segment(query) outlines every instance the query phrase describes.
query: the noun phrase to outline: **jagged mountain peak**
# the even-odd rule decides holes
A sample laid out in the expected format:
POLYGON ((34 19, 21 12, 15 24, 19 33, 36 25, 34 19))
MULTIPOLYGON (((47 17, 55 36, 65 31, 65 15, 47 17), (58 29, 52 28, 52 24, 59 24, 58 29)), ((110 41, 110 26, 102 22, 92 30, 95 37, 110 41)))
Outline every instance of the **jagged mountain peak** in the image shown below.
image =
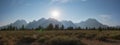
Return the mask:
POLYGON ((86 21, 82 21, 82 22, 76 24, 77 26, 85 28, 86 27, 90 27, 91 28, 96 27, 94 28, 103 27, 107 27, 95 19, 91 18, 88 19, 86 21))
POLYGON ((88 19, 84 22, 95 23, 101 23, 95 19, 91 18, 88 19))
POLYGON ((71 21, 63 20, 65 21, 59 21, 53 18, 47 18, 49 19, 42 18, 37 21, 33 21, 28 23, 24 20, 18 20, 15 22, 9 25, 18 26, 16 27, 21 27, 23 25, 27 26, 25 27, 27 28, 31 28, 29 29, 34 28, 38 28, 36 27, 41 26, 45 28, 51 23, 54 25, 57 25, 55 24, 59 25, 60 28, 63 24, 65 28, 70 27, 76 28, 77 27, 101 27, 99 26, 104 27, 106 26, 104 25, 95 19, 91 18, 90 18, 85 21, 83 21, 79 23, 74 23, 71 21))
POLYGON ((21 19, 22 20, 18 20, 13 23, 17 23, 22 22, 27 23, 25 20, 21 19))
POLYGON ((56 19, 52 18, 48 18, 48 20, 59 21, 56 19))
POLYGON ((89 18, 86 20, 92 20, 97 21, 97 20, 93 18, 89 18))
POLYGON ((18 28, 21 28, 23 24, 25 27, 27 24, 27 22, 26 21, 22 19, 23 20, 17 20, 13 23, 3 26, 0 28, 5 28, 9 26, 14 26, 18 28))
POLYGON ((65 27, 65 28, 70 27, 74 27, 75 29, 76 25, 71 21, 67 21, 65 20, 61 22, 65 27))
POLYGON ((47 20, 45 18, 42 18, 37 21, 47 20))

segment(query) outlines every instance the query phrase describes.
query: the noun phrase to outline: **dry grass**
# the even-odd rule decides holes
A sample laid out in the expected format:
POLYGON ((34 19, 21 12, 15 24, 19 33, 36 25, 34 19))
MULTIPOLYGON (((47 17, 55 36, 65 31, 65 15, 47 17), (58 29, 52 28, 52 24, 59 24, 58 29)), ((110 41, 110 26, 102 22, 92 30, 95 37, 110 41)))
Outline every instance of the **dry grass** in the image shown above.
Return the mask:
POLYGON ((38 31, 29 30, 25 31, 0 31, 0 45, 62 45, 66 44, 73 45, 80 45, 84 43, 84 44, 89 45, 117 45, 115 44, 120 45, 120 31, 117 30, 111 31, 112 30, 108 31, 110 30, 105 31, 89 30, 65 30, 67 31, 63 30, 65 31, 59 30, 43 31, 42 32, 38 31), (95 44, 92 42, 96 42, 95 44))

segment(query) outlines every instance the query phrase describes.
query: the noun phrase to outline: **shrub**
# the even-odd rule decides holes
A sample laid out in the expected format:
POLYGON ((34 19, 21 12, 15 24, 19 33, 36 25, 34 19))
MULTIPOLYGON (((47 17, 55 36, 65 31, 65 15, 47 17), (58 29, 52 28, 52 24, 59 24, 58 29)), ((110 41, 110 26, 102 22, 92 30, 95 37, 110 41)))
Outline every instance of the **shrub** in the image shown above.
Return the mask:
POLYGON ((24 37, 18 41, 16 45, 29 45, 35 41, 37 39, 35 39, 31 37, 24 37))
POLYGON ((117 36, 113 36, 112 38, 118 40, 120 40, 120 35, 115 35, 117 36))
POLYGON ((80 34, 76 34, 76 37, 80 39, 81 38, 85 37, 86 33, 78 33, 80 34))
POLYGON ((96 37, 96 34, 92 34, 84 36, 88 39, 92 39, 96 37))
POLYGON ((106 41, 107 38, 105 37, 99 37, 98 40, 102 41, 106 41))
POLYGON ((48 39, 44 37, 40 37, 38 40, 38 42, 43 43, 48 39))
POLYGON ((0 45, 4 45, 4 40, 3 42, 1 35, 0 37, 0 45))
POLYGON ((84 44, 80 42, 80 40, 74 37, 62 36, 57 36, 59 37, 55 37, 51 39, 46 42, 46 45, 84 45, 84 44))

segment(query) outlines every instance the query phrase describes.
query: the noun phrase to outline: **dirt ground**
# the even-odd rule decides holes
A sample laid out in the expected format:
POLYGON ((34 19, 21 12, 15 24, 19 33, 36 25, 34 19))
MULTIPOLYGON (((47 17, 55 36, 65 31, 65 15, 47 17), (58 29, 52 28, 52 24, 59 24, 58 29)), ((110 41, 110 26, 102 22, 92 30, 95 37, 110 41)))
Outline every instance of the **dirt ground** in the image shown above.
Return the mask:
POLYGON ((82 42, 88 45, 120 45, 120 41, 113 42, 107 41, 109 42, 105 41, 94 40, 86 39, 85 38, 81 40, 82 42))

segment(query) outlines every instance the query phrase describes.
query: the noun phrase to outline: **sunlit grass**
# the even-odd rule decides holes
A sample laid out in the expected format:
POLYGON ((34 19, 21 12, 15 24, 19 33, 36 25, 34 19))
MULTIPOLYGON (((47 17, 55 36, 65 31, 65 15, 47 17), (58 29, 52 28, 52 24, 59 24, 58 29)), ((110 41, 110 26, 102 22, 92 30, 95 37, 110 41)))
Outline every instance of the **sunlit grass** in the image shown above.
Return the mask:
MULTIPOLYGON (((83 38, 95 40, 102 40, 107 39, 120 40, 119 36, 120 38, 120 31, 117 30, 113 31, 110 30, 109 32, 109 30, 105 31, 91 30, 57 30, 45 31, 41 31, 43 32, 33 30, 30 30, 26 31, 0 31, 0 44, 1 42, 5 45, 8 44, 9 45, 9 44, 13 45, 21 43, 21 45, 26 44, 28 44, 29 41, 31 41, 30 44, 41 44, 45 45, 47 43, 48 44, 49 42, 49 45, 52 45, 54 43, 50 41, 58 41, 60 40, 56 40, 60 38, 62 42, 60 43, 64 43, 64 41, 67 42, 68 40, 68 44, 70 42, 71 44, 72 42, 69 41, 72 41, 70 40, 78 41, 78 40, 82 43, 83 43, 85 42, 81 42, 82 37, 83 38), (73 40, 76 39, 77 39, 77 40, 73 40)), ((75 42, 75 44, 73 43, 74 45, 76 44, 77 45, 75 42)), ((60 44, 57 42, 56 42, 56 43, 60 44)))

